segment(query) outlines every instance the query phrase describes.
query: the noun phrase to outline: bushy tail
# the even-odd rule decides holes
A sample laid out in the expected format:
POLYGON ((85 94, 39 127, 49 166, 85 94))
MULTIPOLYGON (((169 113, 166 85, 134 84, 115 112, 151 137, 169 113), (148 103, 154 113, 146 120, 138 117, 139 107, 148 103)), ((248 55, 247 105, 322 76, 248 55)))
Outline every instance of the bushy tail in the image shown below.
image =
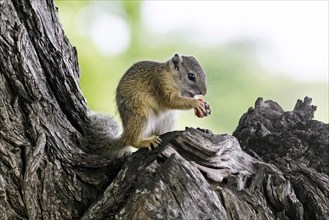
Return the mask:
POLYGON ((88 114, 89 124, 88 122, 87 130, 84 135, 88 142, 88 149, 102 154, 107 157, 112 158, 117 158, 121 157, 126 154, 131 154, 130 148, 122 145, 120 141, 119 131, 119 127, 116 121, 110 116, 97 113, 90 111, 88 114))

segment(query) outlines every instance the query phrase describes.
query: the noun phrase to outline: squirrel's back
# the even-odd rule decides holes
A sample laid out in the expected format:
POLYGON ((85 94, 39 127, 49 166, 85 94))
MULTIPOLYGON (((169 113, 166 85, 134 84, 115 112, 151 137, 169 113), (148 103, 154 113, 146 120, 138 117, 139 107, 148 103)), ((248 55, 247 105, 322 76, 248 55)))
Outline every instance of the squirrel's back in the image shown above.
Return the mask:
POLYGON ((151 61, 140 61, 131 66, 122 77, 117 87, 116 92, 116 101, 118 109, 120 114, 125 117, 126 114, 130 114, 131 110, 133 109, 137 110, 142 107, 143 103, 151 108, 155 108, 155 109, 159 107, 157 103, 158 102, 157 89, 156 87, 159 77, 161 78, 160 74, 165 68, 167 64, 159 62, 151 61))
MULTIPOLYGON (((152 61, 141 61, 132 65, 125 73, 120 80, 116 90, 116 94, 120 96, 125 95, 131 91, 135 92, 134 93, 143 91, 145 89, 149 86, 151 86, 153 81, 158 77, 154 76, 159 73, 163 69, 165 68, 165 63, 158 62, 152 61)), ((152 92, 150 91, 144 91, 147 92, 152 92)))

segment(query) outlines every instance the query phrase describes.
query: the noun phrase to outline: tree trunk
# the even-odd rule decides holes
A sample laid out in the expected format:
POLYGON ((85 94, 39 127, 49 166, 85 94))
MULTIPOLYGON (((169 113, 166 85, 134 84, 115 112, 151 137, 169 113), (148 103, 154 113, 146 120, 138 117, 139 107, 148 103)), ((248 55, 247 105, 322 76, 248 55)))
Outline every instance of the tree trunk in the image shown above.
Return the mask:
POLYGON ((109 183, 116 169, 103 156, 88 154, 82 148, 84 139, 81 134, 87 119, 86 114, 87 108, 86 103, 80 91, 78 82, 79 70, 75 49, 69 43, 61 27, 56 10, 52 1, 14 0, 0 1, 0 92, 0 219, 70 219, 79 218, 90 204, 95 201, 109 183))
POLYGON ((168 133, 163 136, 163 144, 150 152, 144 149, 123 160, 111 161, 95 152, 88 150, 84 132, 88 126, 87 107, 78 85, 79 69, 75 49, 70 45, 61 27, 55 7, 51 0, 7 0, 0 3, 0 219, 202 219, 329 219, 329 128, 328 124, 312 120, 315 107, 311 106, 310 98, 297 102, 295 109, 291 112, 285 112, 275 102, 258 99, 255 106, 242 116, 238 127, 233 135, 215 135, 207 131, 189 128, 184 131, 168 133))

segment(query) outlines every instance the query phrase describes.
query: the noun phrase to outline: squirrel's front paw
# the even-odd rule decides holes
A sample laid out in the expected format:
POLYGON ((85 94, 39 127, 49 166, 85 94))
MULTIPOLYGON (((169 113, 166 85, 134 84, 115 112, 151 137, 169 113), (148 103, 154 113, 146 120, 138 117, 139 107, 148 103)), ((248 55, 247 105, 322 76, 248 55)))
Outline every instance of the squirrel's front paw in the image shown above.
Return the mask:
POLYGON ((195 101, 194 106, 195 114, 199 117, 203 117, 205 115, 206 111, 205 106, 204 108, 204 103, 201 101, 197 99, 193 100, 195 101))
POLYGON ((201 98, 199 98, 198 101, 202 106, 204 108, 202 109, 201 110, 196 107, 194 109, 195 115, 200 118, 206 117, 211 114, 212 110, 209 104, 201 98))

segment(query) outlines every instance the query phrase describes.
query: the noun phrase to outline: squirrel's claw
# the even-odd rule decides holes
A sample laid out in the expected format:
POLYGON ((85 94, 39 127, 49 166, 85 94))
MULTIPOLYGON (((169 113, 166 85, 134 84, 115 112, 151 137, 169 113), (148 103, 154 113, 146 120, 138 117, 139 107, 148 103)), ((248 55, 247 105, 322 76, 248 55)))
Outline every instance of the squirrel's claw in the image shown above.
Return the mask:
POLYGON ((154 136, 149 147, 150 151, 152 147, 155 148, 159 146, 160 146, 160 145, 162 142, 161 138, 159 136, 155 136, 155 138, 154 136))

